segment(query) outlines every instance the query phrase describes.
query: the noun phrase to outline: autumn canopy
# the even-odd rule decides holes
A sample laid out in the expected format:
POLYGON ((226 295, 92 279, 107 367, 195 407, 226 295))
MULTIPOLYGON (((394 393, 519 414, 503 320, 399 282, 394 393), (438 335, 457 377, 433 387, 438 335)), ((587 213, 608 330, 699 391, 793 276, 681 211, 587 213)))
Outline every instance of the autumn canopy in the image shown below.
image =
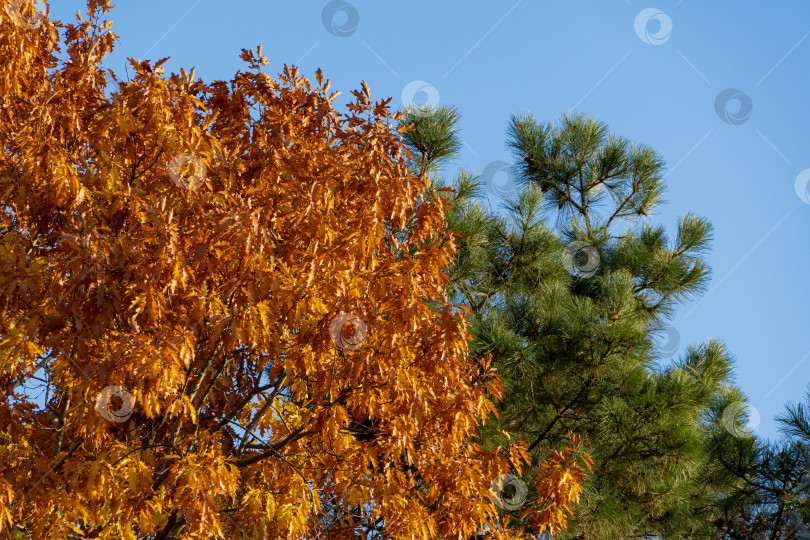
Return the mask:
MULTIPOLYGON (((161 62, 131 62, 131 80, 120 81, 100 64, 114 43, 107 0, 89 0, 83 19, 68 25, 36 14, 31 4, 2 0, 0 23, 0 401, 0 536, 10 538, 303 538, 322 537, 462 538, 488 533, 504 538, 518 536, 489 492, 494 480, 528 465, 524 443, 485 453, 472 437, 501 388, 487 361, 470 360, 465 312, 445 301, 446 269, 455 252, 454 236, 444 228, 445 200, 432 190, 429 177, 414 174, 389 100, 372 101, 365 83, 341 114, 319 70, 314 85, 291 67, 274 79, 259 69, 268 63, 259 48, 240 55, 250 66, 230 80, 207 83, 186 72, 164 76, 161 62)), ((582 473, 573 456, 556 453, 535 469, 541 494, 524 509, 536 532, 564 527, 568 505, 577 498, 582 473)))

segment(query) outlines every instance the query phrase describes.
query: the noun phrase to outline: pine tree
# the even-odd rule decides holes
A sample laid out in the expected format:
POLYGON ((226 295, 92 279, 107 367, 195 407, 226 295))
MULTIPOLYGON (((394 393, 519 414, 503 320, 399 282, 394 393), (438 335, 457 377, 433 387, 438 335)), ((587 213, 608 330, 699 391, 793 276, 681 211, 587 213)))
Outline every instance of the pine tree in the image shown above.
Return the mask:
POLYGON ((698 520, 706 524, 705 535, 714 539, 731 540, 752 538, 798 540, 810 540, 810 390, 804 403, 788 404, 782 414, 777 417, 782 438, 775 441, 764 441, 749 437, 740 438, 718 431, 714 455, 717 477, 733 488, 727 489, 723 497, 717 499, 713 508, 707 506, 698 510, 698 520), (710 523, 702 513, 707 510, 717 515, 710 523))
MULTIPOLYGON (((508 127, 508 145, 515 154, 514 173, 521 187, 499 213, 484 206, 482 179, 463 169, 452 182, 451 209, 446 218, 450 228, 458 233, 461 249, 451 273, 451 299, 466 305, 473 315, 471 352, 474 359, 491 355, 505 385, 505 398, 498 403, 499 416, 479 431, 485 447, 492 448, 523 439, 535 458, 565 447, 569 431, 582 434, 596 463, 576 510, 576 523, 559 538, 679 537, 709 529, 718 518, 717 501, 734 490, 740 479, 722 473, 716 457, 718 439, 746 442, 746 437, 730 436, 722 421, 724 409, 746 403, 741 393, 730 385, 733 363, 722 342, 715 340, 689 347, 680 359, 663 366, 655 343, 679 306, 702 293, 710 272, 704 257, 713 236, 710 222, 690 213, 680 219, 673 239, 649 217, 663 200, 665 161, 653 150, 609 132, 607 125, 583 115, 566 115, 556 124, 540 124, 530 115, 512 117, 508 127), (701 508, 701 521, 692 516, 701 508)), ((423 163, 440 154, 444 164, 455 155, 455 108, 422 108, 412 110, 406 119, 421 137, 406 139, 418 169, 433 174, 437 190, 446 184, 435 167, 423 163), (432 141, 443 151, 433 152, 432 141)))

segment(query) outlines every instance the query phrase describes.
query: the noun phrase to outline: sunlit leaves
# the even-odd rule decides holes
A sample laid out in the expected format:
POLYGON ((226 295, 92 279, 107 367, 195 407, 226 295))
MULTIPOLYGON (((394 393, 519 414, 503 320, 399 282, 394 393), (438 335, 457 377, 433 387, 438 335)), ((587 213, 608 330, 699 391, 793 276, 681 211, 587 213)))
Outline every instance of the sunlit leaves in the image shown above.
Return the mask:
MULTIPOLYGON (((115 39, 100 17, 110 9, 107 0, 89 0, 87 18, 71 26, 45 19, 34 32, 23 32, 1 14, 0 199, 0 425, 0 532, 15 530, 34 537, 159 538, 369 536, 458 537, 506 528, 488 495, 490 479, 525 464, 526 452, 488 453, 471 438, 482 416, 495 410, 486 393, 499 390, 494 372, 484 385, 467 357, 467 321, 446 299, 447 268, 455 254, 454 237, 444 227, 445 202, 427 200, 428 178, 411 174, 398 129, 403 117, 389 110, 390 98, 375 102, 365 82, 344 114, 334 109, 328 82, 317 72, 318 89, 287 65, 276 80, 257 70, 267 63, 260 50, 242 52, 250 70, 237 72, 232 80, 206 83, 189 72, 164 76, 164 62, 130 61, 131 77, 108 91, 100 65, 115 39), (135 404, 124 422, 111 422, 97 412, 96 401, 107 387, 117 388, 106 410, 135 404), (329 328, 335 320, 363 323, 341 346, 329 328), (53 29, 65 29, 68 61, 57 62, 53 29)), ((566 462, 558 464, 548 492, 573 501, 578 476, 565 476, 566 462)), ((559 518, 547 530, 565 525, 559 518)))

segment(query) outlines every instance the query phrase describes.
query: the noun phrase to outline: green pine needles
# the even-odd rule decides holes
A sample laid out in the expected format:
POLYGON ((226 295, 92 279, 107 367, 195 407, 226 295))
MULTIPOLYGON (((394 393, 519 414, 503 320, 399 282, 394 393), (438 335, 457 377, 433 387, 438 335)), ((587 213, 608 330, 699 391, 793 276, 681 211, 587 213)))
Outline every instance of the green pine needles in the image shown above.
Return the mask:
MULTIPOLYGON (((530 114, 510 118, 506 143, 515 156, 513 172, 518 188, 506 198, 500 211, 492 210, 483 180, 464 168, 453 181, 447 223, 458 235, 460 251, 452 271, 451 299, 467 306, 472 314, 472 357, 479 358, 491 353, 507 388, 495 417, 479 433, 485 446, 493 449, 511 439, 523 439, 538 459, 567 444, 569 431, 581 434, 596 462, 575 512, 576 521, 560 538, 599 539, 636 538, 725 538, 718 523, 739 520, 746 505, 734 499, 745 481, 730 473, 718 457, 749 459, 755 442, 744 431, 729 429, 729 405, 738 413, 731 423, 744 421, 745 397, 732 384, 732 359, 721 342, 713 340, 688 346, 677 360, 666 360, 656 345, 677 309, 703 293, 711 272, 704 258, 713 239, 710 221, 690 213, 681 217, 672 236, 652 219, 665 191, 663 158, 651 149, 612 133, 604 123, 583 115, 567 115, 553 124, 538 123, 530 114)), ((404 139, 414 156, 414 170, 431 175, 436 189, 445 185, 440 173, 459 152, 458 112, 450 107, 422 106, 411 111, 404 122, 414 126, 404 139)), ((535 493, 528 475, 529 499, 535 493)))

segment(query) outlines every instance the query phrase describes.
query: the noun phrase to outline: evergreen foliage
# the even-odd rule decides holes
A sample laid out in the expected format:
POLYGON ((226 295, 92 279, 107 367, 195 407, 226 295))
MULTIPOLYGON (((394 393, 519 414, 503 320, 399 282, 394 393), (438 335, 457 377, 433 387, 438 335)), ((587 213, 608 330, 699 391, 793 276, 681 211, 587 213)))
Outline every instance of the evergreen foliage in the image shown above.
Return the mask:
MULTIPOLYGON (((520 187, 497 212, 484 199, 484 180, 463 168, 454 179, 446 221, 459 236, 460 252, 451 273, 451 298, 472 312, 471 351, 478 360, 491 354, 505 385, 504 397, 498 404, 498 414, 479 431, 486 449, 523 439, 536 460, 565 447, 569 431, 582 434, 596 463, 575 510, 576 522, 559 538, 708 537, 719 532, 719 522, 737 523, 752 500, 744 492, 745 479, 722 464, 718 453, 750 469, 762 453, 759 443, 738 427, 744 424, 745 396, 731 384, 733 360, 720 340, 690 345, 679 359, 665 362, 656 344, 678 308, 703 293, 711 272, 704 258, 712 240, 711 222, 690 212, 680 218, 673 235, 650 218, 665 194, 664 159, 650 148, 611 133, 604 123, 583 115, 567 115, 554 124, 539 123, 529 114, 510 118, 507 144, 515 156, 514 173, 520 187)), ((445 110, 422 106, 405 117, 417 133, 431 133, 439 149, 446 150, 458 135, 445 110)), ((434 188, 444 188, 444 181, 421 161, 431 154, 431 139, 405 139, 415 156, 414 168, 432 171, 434 188)), ((533 487, 529 475, 525 475, 531 501, 533 487)), ((443 165, 454 154, 442 151, 443 165)))

